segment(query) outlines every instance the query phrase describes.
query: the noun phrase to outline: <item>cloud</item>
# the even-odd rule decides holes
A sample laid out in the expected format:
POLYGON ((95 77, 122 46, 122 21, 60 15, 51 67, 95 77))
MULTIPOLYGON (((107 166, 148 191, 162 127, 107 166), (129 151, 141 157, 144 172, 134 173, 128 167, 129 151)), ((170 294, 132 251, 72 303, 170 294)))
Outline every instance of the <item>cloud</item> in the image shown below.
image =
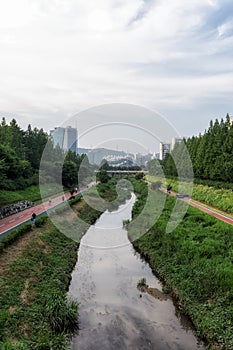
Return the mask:
MULTIPOLYGON (((13 112, 23 115, 31 115, 44 126, 48 128, 58 123, 57 116, 67 115, 87 106, 109 102, 126 102, 140 104, 160 110, 177 109, 180 105, 184 111, 192 106, 198 110, 201 101, 220 98, 228 103, 229 95, 233 93, 232 62, 232 42, 231 31, 233 27, 233 20, 225 16, 229 1, 191 0, 185 2, 181 0, 159 0, 155 1, 129 0, 89 0, 23 0, 19 2, 14 0, 7 2, 0 2, 0 74, 1 78, 0 93, 0 109, 4 112, 13 112), (221 23, 216 20, 217 15, 222 12, 221 23)), ((190 121, 195 127, 195 120, 190 121)), ((210 102, 210 115, 212 111, 210 102)))
POLYGON ((232 19, 226 21, 226 22, 222 24, 218 27, 218 31, 219 37, 221 37, 232 36, 233 34, 233 18, 230 18, 232 19))

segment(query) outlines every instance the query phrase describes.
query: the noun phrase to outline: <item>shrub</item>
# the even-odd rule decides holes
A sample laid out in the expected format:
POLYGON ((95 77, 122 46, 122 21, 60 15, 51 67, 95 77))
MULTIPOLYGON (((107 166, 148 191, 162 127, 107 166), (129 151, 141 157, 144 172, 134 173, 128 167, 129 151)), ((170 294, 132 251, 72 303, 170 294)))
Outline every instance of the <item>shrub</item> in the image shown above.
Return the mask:
POLYGON ((142 173, 137 173, 135 176, 136 181, 137 180, 139 180, 143 179, 144 175, 144 173, 140 172, 142 173))
POLYGON ((48 218, 47 214, 46 216, 43 216, 37 219, 36 218, 35 225, 37 227, 42 227, 44 225, 48 218))
POLYGON ((127 229, 127 227, 130 222, 130 221, 128 218, 127 220, 123 220, 123 227, 126 227, 127 229))
POLYGON ((32 225, 31 224, 27 224, 23 226, 9 234, 0 241, 0 252, 5 248, 17 240, 21 237, 26 233, 31 231, 32 227, 32 225))
POLYGON ((146 279, 147 278, 142 277, 144 278, 142 278, 138 281, 137 286, 138 288, 145 287, 147 286, 146 279))
POLYGON ((47 302, 44 309, 45 313, 45 317, 47 318, 52 331, 56 333, 68 332, 72 333, 78 330, 78 310, 79 304, 74 300, 69 300, 65 299, 63 293, 57 294, 59 293, 51 293, 48 297, 47 302))

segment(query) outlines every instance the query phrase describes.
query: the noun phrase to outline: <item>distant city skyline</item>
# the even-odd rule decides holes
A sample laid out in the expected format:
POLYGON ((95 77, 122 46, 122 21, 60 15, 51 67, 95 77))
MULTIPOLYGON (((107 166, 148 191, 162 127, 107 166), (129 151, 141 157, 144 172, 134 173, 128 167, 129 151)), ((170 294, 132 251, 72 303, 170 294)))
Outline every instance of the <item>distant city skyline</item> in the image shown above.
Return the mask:
MULTIPOLYGON (((1 77, 0 94, 0 116, 16 117, 20 126, 26 128, 29 123, 34 127, 41 127, 48 132, 55 125, 62 125, 65 120, 87 108, 110 103, 128 103, 145 107, 162 115, 176 128, 179 134, 186 137, 202 133, 208 128, 210 119, 225 118, 226 114, 233 114, 232 100, 233 92, 233 2, 229 0, 169 0, 101 1, 97 2, 78 0, 56 1, 18 0, 9 0, 0 3, 0 73, 1 77)), ((91 144, 80 144, 87 147, 91 144)))
POLYGON ((66 151, 70 150, 71 151, 77 153, 78 145, 78 132, 76 128, 72 128, 71 126, 66 126, 68 127, 56 127, 52 130, 50 130, 50 135, 52 138, 54 146, 55 147, 58 145, 60 148, 66 151))

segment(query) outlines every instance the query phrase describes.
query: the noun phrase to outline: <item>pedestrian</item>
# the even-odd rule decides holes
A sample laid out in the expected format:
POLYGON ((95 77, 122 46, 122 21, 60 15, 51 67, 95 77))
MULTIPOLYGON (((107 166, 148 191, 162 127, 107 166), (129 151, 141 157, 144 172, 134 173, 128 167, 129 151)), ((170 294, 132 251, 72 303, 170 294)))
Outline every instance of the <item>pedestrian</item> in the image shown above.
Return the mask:
POLYGON ((64 194, 62 197, 62 201, 64 202, 65 198, 64 194))
POLYGON ((52 201, 53 200, 49 199, 49 207, 51 205, 52 201))
POLYGON ((36 213, 33 212, 32 214, 31 221, 35 222, 37 216, 36 213))

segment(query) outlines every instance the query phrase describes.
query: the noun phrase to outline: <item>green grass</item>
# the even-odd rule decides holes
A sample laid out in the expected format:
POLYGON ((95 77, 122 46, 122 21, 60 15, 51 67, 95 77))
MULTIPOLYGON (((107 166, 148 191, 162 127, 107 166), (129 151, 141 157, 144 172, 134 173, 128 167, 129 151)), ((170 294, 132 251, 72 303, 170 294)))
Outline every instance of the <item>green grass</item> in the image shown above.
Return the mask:
POLYGON ((12 191, 4 190, 0 190, 0 204, 1 206, 13 203, 15 203, 22 200, 30 200, 32 201, 40 199, 40 197, 39 186, 31 186, 23 190, 18 190, 12 191))
MULTIPOLYGON (((67 292, 69 285, 72 271, 77 259, 77 251, 78 243, 62 234, 51 222, 48 218, 42 218, 37 220, 36 228, 28 232, 31 227, 10 234, 3 243, 2 249, 6 251, 2 254, 8 254, 11 248, 10 244, 26 238, 22 234, 29 235, 30 239, 24 248, 18 248, 20 251, 0 276, 0 350, 65 350, 69 346, 71 335, 77 330, 78 322, 78 305, 77 301, 67 299, 67 292)), ((73 208, 83 221, 84 225, 79 227, 80 237, 84 234, 88 227, 100 216, 102 212, 88 206, 80 195, 72 201, 73 208)), ((97 191, 106 200, 102 211, 112 207, 112 201, 116 200, 115 180, 113 179, 103 186, 98 186, 87 191, 94 201, 100 200, 96 197, 97 191)), ((119 205, 129 197, 128 191, 123 191, 114 205, 119 205)), ((57 215, 65 222, 66 207, 57 209, 57 215)), ((73 226, 68 216, 67 223, 73 226)))
POLYGON ((69 284, 71 272, 76 261, 77 253, 77 244, 60 233, 51 223, 47 223, 37 235, 33 235, 29 245, 25 247, 21 254, 10 264, 7 270, 0 278, 0 303, 1 307, 0 316, 0 348, 7 348, 5 344, 10 344, 11 348, 15 344, 15 348, 32 349, 62 349, 68 341, 74 329, 74 322, 77 326, 78 314, 78 306, 76 302, 71 302, 66 299, 66 292, 69 284), (59 310, 61 307, 63 315, 59 310))
MULTIPOLYGON (((229 214, 233 214, 233 193, 232 189, 218 188, 211 186, 200 184, 194 184, 193 189, 192 198, 197 200, 229 214)), ((178 192, 178 180, 174 179, 167 178, 166 180, 159 178, 163 183, 164 187, 167 184, 171 184, 173 191, 178 192)), ((148 175, 147 180, 153 183, 153 182, 158 181, 158 178, 153 176, 148 175)), ((185 182, 180 182, 180 184, 185 186, 185 182)))
MULTIPOLYGON (((8 235, 3 238, 0 239, 0 253, 1 253, 9 246, 14 242, 18 240, 21 237, 25 235, 25 233, 30 232, 32 228, 32 224, 26 224, 24 225, 16 230, 15 230, 8 235)), ((43 221, 42 220, 42 218, 37 221, 39 222, 43 221)), ((44 217, 43 219, 45 219, 44 217)))
MULTIPOLYGON (((233 227, 192 207, 189 208, 183 220, 177 228, 170 233, 166 233, 166 226, 176 199, 167 196, 166 203, 162 215, 146 234, 133 242, 134 247, 147 259, 153 269, 165 283, 167 288, 173 291, 173 295, 177 298, 185 313, 190 316, 195 326, 198 335, 206 340, 211 348, 229 350, 233 350, 233 263, 233 227)), ((142 207, 146 197, 142 195, 135 204, 134 217, 139 214, 138 208, 142 207)), ((129 236, 133 241, 136 229, 133 224, 128 226, 129 236)), ((158 201, 163 199, 158 191, 155 195, 158 201)), ((151 207, 151 216, 156 211, 156 207, 151 207)), ((148 216, 144 216, 144 223, 148 220, 148 216)))
MULTIPOLYGON (((41 198, 40 189, 39 185, 34 185, 22 190, 16 190, 12 191, 6 190, 0 190, 0 206, 3 206, 8 204, 15 203, 22 200, 27 200, 37 202, 37 203, 41 201, 41 198)), ((53 193, 55 194, 59 193, 60 189, 60 187, 55 184, 45 184, 47 185, 43 185, 43 191, 49 195, 49 193, 53 193)))

